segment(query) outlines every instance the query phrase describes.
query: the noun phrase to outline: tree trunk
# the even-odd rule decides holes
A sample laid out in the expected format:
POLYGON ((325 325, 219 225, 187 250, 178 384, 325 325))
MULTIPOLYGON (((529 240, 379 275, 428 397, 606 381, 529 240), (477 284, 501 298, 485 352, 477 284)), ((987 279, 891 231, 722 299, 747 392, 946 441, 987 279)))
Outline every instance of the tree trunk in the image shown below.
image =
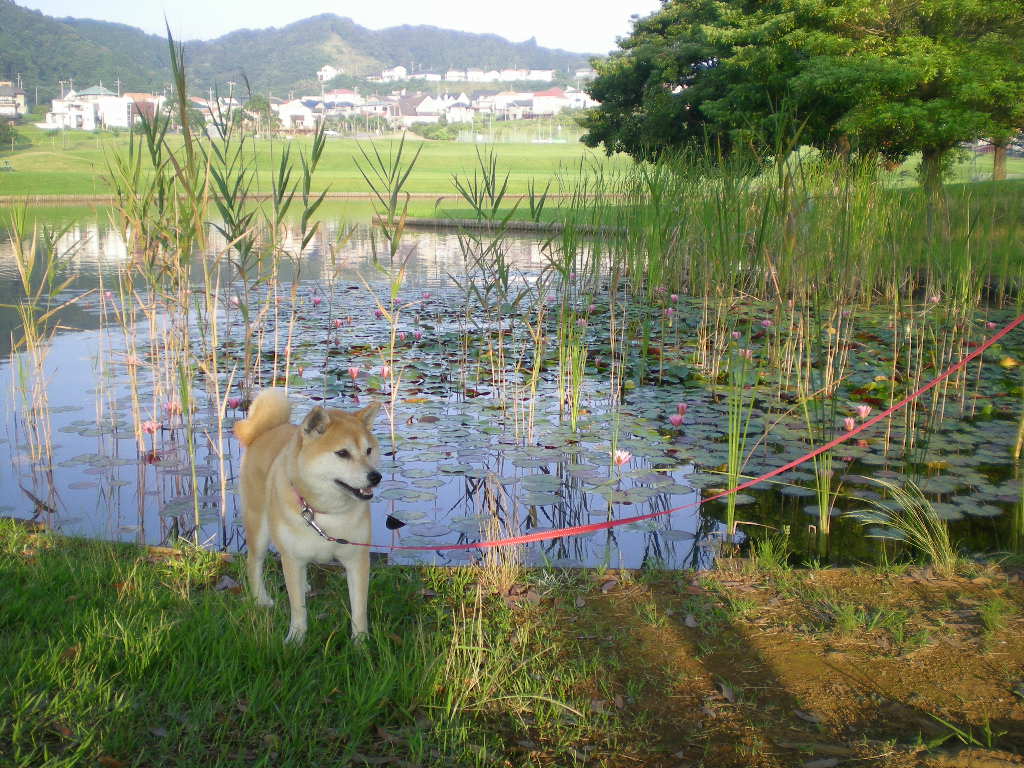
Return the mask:
POLYGON ((943 219, 946 210, 942 176, 942 162, 947 148, 933 147, 923 148, 920 172, 920 182, 926 197, 927 231, 929 239, 936 235, 936 222, 943 219))
POLYGON ((924 191, 930 202, 937 202, 941 197, 943 192, 942 175, 942 162, 945 150, 935 147, 931 147, 923 149, 920 173, 920 182, 924 191))
POLYGON ((1008 150, 1008 142, 993 140, 992 144, 993 148, 993 164, 992 181, 1002 181, 1006 179, 1007 175, 1007 171, 1006 167, 1008 150))

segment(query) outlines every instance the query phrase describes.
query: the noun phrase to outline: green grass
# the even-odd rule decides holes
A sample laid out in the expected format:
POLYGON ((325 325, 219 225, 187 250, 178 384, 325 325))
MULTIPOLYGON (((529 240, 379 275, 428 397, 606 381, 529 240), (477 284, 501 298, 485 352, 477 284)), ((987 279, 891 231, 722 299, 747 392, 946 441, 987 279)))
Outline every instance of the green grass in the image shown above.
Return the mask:
MULTIPOLYGON (((16 172, 0 174, 0 195, 106 195, 110 192, 105 178, 107 153, 122 150, 128 143, 128 133, 67 131, 47 132, 30 125, 18 128, 32 143, 30 147, 12 152, 0 152, 0 157, 10 161, 16 172)), ((536 179, 543 183, 558 176, 568 180, 578 177, 579 163, 601 164, 608 168, 625 169, 632 163, 625 157, 606 158, 601 151, 588 149, 575 140, 577 134, 563 125, 563 133, 571 140, 564 144, 501 143, 496 148, 500 165, 511 172, 509 190, 511 194, 525 193, 530 179, 536 179)), ((408 192, 423 194, 452 194, 451 174, 471 171, 476 165, 476 144, 428 141, 408 186, 408 192)), ((323 162, 317 173, 317 190, 328 188, 335 193, 366 193, 366 186, 355 165, 359 152, 356 139, 329 139, 323 162)), ((255 156, 259 169, 259 189, 268 192, 272 158, 287 144, 308 148, 310 138, 300 137, 290 141, 282 138, 255 140, 255 156)), ((970 155, 958 162, 951 172, 949 183, 984 182, 990 178, 991 157, 970 155)), ((900 186, 915 186, 918 160, 911 157, 894 177, 893 182, 900 186)), ((1010 157, 1006 166, 1011 179, 1024 177, 1024 158, 1010 157)), ((525 130, 531 126, 501 125, 499 140, 510 131, 525 130)), ((544 135, 550 132, 550 126, 532 127, 544 135)), ((180 144, 180 137, 171 137, 174 145, 180 144)), ((418 137, 409 134, 409 141, 419 141, 418 137)), ((416 215, 430 215, 425 208, 416 215)), ((389 140, 377 142, 386 146, 389 140)))
POLYGON ((0 678, 0 764, 13 767, 121 765, 204 766, 264 765, 307 766, 363 764, 366 757, 391 757, 418 765, 492 766, 510 758, 516 738, 542 743, 548 760, 568 766, 574 746, 617 727, 606 716, 593 721, 574 691, 588 662, 552 648, 553 627, 541 617, 527 622, 499 600, 479 596, 469 570, 377 568, 372 577, 371 637, 362 644, 350 641, 343 573, 314 573, 309 636, 299 649, 283 645, 288 613, 278 568, 269 568, 277 606, 269 611, 258 608, 242 592, 212 588, 224 574, 242 582, 240 560, 225 564, 214 554, 190 548, 181 559, 155 560, 135 546, 29 533, 7 521, 0 521, 0 678))
MULTIPOLYGON (((110 192, 105 179, 107 153, 121 151, 128 145, 128 134, 69 132, 48 133, 30 126, 22 130, 32 141, 32 147, 1 155, 11 162, 16 172, 0 174, 0 195, 104 195, 110 192)), ((576 142, 564 144, 502 144, 499 149, 500 167, 510 171, 509 193, 525 193, 530 179, 548 179, 560 174, 570 178, 577 176, 580 162, 602 162, 625 166, 628 161, 623 159, 607 161, 599 151, 591 150, 576 142)), ((451 174, 472 171, 476 166, 476 146, 468 143, 424 142, 423 150, 407 188, 408 192, 423 194, 452 194, 451 174)), ((316 176, 315 190, 329 189, 337 193, 367 193, 367 186, 354 163, 360 156, 357 140, 330 138, 316 176)), ((279 138, 271 140, 256 139, 254 152, 260 191, 269 192, 273 160, 287 144, 307 150, 311 139, 303 137, 289 141, 279 138)), ((377 146, 386 147, 398 143, 382 139, 377 146)), ((171 146, 180 146, 180 137, 170 137, 171 146)), ((417 141, 416 136, 409 135, 409 141, 417 141)))

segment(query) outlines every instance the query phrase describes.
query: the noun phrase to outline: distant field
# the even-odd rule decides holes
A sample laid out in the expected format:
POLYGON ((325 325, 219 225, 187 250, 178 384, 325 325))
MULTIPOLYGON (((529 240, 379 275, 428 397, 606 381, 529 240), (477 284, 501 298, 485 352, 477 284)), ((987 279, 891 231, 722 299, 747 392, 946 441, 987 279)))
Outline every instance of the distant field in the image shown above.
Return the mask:
MULTIPOLYGON (((562 143, 500 143, 495 145, 426 141, 410 135, 406 147, 410 152, 422 146, 422 152, 407 187, 408 192, 441 196, 454 193, 451 178, 453 173, 465 174, 475 169, 477 149, 493 146, 502 169, 509 171, 509 193, 526 193, 530 180, 535 180, 542 186, 552 180, 552 191, 558 191, 558 180, 576 178, 581 164, 601 163, 607 168, 625 168, 632 162, 624 156, 608 158, 602 152, 588 149, 577 141, 562 143)), ((31 126, 20 130, 33 142, 31 147, 18 151, 0 153, 0 160, 8 160, 15 169, 13 173, 0 173, 0 195, 108 195, 107 159, 127 146, 129 136, 80 132, 47 133, 31 126)), ((360 142, 368 149, 370 143, 347 139, 330 139, 315 181, 317 191, 325 189, 338 193, 366 193, 368 189, 356 166, 360 142)), ((252 145, 259 171, 259 190, 269 192, 271 171, 284 147, 290 146, 293 152, 309 150, 310 138, 257 140, 252 145)), ((956 165, 949 182, 988 181, 991 174, 991 155, 969 155, 956 165)), ((910 158, 897 175, 897 186, 916 185, 917 158, 910 158)), ((1024 178, 1024 158, 1010 158, 1007 165, 1009 177, 1024 178)), ((375 141, 382 150, 398 145, 392 138, 375 141)))
MULTIPOLYGON (((0 195, 101 195, 109 192, 106 178, 107 158, 127 147, 128 136, 71 132, 49 134, 33 128, 24 131, 34 143, 30 148, 0 155, 14 166, 14 173, 0 173, 0 195)), ((531 179, 545 180, 577 175, 580 162, 608 162, 625 165, 629 159, 622 158, 607 160, 603 154, 587 148, 577 142, 561 144, 502 144, 496 148, 501 167, 510 171, 509 192, 525 192, 531 179)), ((471 171, 475 167, 477 144, 423 141, 410 135, 405 148, 411 153, 421 146, 422 151, 408 186, 409 193, 452 194, 451 174, 471 171)), ((360 143, 352 139, 328 139, 328 144, 316 177, 316 188, 345 193, 366 193, 368 189, 356 166, 360 143)), ((259 187, 269 191, 271 172, 281 152, 290 145, 293 152, 309 150, 310 140, 304 137, 289 141, 258 139, 254 144, 255 159, 260 170, 259 187)), ((375 143, 382 149, 398 144, 393 140, 380 140, 375 143)))

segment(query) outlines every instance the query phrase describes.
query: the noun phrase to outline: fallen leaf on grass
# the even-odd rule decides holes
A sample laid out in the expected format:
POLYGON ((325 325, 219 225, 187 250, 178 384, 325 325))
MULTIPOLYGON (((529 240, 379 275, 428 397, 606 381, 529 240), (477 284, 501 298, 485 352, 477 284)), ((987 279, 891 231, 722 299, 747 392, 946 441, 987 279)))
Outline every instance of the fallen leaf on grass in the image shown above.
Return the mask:
POLYGON ((684 619, 684 623, 686 627, 693 628, 698 628, 699 624, 693 614, 687 614, 684 619))
POLYGON ((124 768, 127 764, 127 763, 111 756, 104 755, 99 757, 97 761, 99 764, 105 768, 124 768))
POLYGON ((609 578, 601 583, 600 587, 600 591, 604 594, 606 594, 618 585, 618 580, 614 578, 609 578))
POLYGON ((155 737, 160 738, 165 738, 169 735, 167 730, 162 727, 158 726, 149 728, 149 733, 155 737))
POLYGON ((76 644, 64 650, 60 657, 61 661, 71 661, 77 658, 81 651, 81 647, 80 644, 76 644))
POLYGON ((581 608, 585 607, 586 603, 585 599, 582 597, 576 597, 574 604, 577 609, 581 609, 581 608))

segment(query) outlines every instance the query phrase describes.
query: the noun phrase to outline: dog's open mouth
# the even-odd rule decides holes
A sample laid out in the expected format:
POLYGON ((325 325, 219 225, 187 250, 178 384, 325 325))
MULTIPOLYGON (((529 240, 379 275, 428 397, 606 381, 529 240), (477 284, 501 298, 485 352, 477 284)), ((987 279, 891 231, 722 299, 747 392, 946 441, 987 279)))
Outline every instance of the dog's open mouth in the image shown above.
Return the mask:
POLYGON ((369 486, 362 488, 356 488, 338 479, 333 481, 340 486, 346 489, 359 499, 362 500, 370 500, 374 497, 373 487, 369 486))

